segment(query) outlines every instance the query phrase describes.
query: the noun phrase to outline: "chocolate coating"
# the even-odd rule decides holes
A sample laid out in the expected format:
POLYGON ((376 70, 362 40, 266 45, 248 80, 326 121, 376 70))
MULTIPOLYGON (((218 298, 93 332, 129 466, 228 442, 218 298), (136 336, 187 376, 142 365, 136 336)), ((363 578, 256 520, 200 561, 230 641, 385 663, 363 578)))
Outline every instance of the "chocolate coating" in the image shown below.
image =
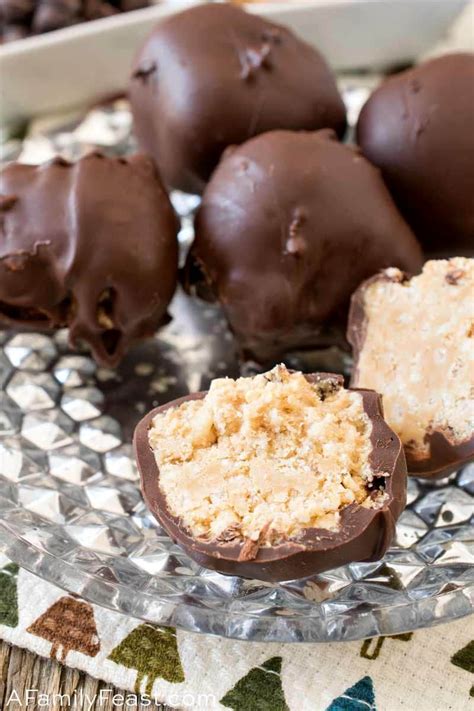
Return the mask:
POLYGON ((459 254, 474 251, 474 211, 473 206, 474 184, 474 54, 460 53, 440 57, 388 79, 372 95, 363 108, 357 125, 357 139, 365 155, 380 168, 399 208, 428 252, 459 254))
POLYGON ((33 13, 35 6, 35 0, 0 0, 0 21, 6 26, 10 24, 15 25, 27 22, 33 13))
POLYGON ((312 130, 325 127, 334 128, 340 136, 345 130, 345 110, 333 76, 320 54, 285 28, 248 13, 232 5, 223 3, 197 6, 167 18, 154 29, 135 61, 129 91, 136 133, 142 148, 154 157, 164 181, 169 186, 190 192, 201 193, 224 149, 230 145, 239 144, 253 136, 276 128, 312 130))
POLYGON ((80 20, 81 4, 80 0, 41 0, 37 3, 32 25, 32 31, 35 33, 44 33, 72 25, 78 23, 80 20))
POLYGON ((435 431, 426 435, 426 441, 429 445, 430 449, 430 457, 425 459, 415 459, 411 456, 409 448, 405 448, 408 469, 410 474, 422 478, 437 479, 445 477, 457 471, 470 462, 474 461, 474 435, 469 439, 462 442, 455 442, 448 440, 444 433, 435 431))
POLYGON ((149 0, 122 0, 120 4, 121 10, 124 12, 132 11, 136 10, 141 9, 149 5, 149 0))
POLYGON ((86 21, 104 18, 120 12, 125 12, 138 9, 149 5, 149 0, 85 0, 0 0, 0 43, 8 42, 35 34, 40 34, 66 27, 86 21))
POLYGON ((101 0, 84 0, 84 15, 86 20, 92 20, 104 18, 118 13, 119 11, 112 3, 101 0))
POLYGON ((274 131, 252 139, 223 157, 206 190, 195 223, 196 238, 188 259, 185 277, 188 289, 206 297, 214 296, 221 302, 244 355, 263 363, 274 360, 289 350, 344 342, 344 332, 350 296, 359 283, 384 266, 397 265, 415 272, 421 267, 422 257, 420 248, 410 229, 398 213, 378 172, 357 150, 339 143, 331 131, 311 132, 274 131))
MULTIPOLYGON (((429 446, 429 456, 421 458, 413 453, 409 446, 405 446, 405 452, 408 474, 414 476, 433 480, 445 477, 457 471, 463 466, 474 460, 474 435, 467 440, 458 442, 447 439, 446 434, 437 430, 426 433, 424 440, 429 446)), ((354 364, 352 374, 352 382, 356 381, 358 362, 365 341, 367 325, 364 303, 364 294, 368 286, 378 281, 391 279, 386 273, 375 275, 360 285, 352 296, 348 322, 347 337, 353 349, 354 364)), ((411 275, 405 274, 404 278, 409 279, 411 275)))
MULTIPOLYGON (((148 430, 156 414, 185 401, 203 398, 206 392, 195 393, 157 408, 144 417, 137 426, 134 437, 134 447, 140 473, 142 490, 147 506, 173 541, 180 545, 192 559, 205 567, 227 574, 274 582, 302 578, 352 562, 378 560, 384 555, 393 538, 396 520, 404 508, 406 500, 406 467, 404 453, 399 439, 384 421, 380 396, 371 390, 357 390, 362 396, 365 410, 373 425, 371 440, 373 447, 369 462, 375 472, 389 474, 374 481, 384 486, 387 496, 386 501, 375 509, 352 504, 341 510, 341 526, 337 532, 324 529, 306 529, 295 538, 276 545, 258 548, 251 560, 241 553, 246 541, 241 539, 225 542, 194 538, 170 512, 159 486, 159 469, 148 440, 148 430)), ((317 373, 306 376, 310 381, 334 380, 334 375, 317 373)))
POLYGON ((95 152, 72 164, 58 158, 38 167, 11 163, 0 173, 0 326, 13 327, 53 328, 68 325, 71 344, 81 339, 89 343, 97 360, 111 366, 116 365, 132 342, 152 334, 166 317, 166 309, 176 287, 178 251, 176 237, 178 225, 172 206, 150 159, 139 155, 128 158, 108 158, 95 152))
POLYGON ((3 31, 0 32, 0 43, 6 43, 14 41, 25 38, 28 34, 28 30, 24 25, 16 24, 8 24, 3 27, 3 31))

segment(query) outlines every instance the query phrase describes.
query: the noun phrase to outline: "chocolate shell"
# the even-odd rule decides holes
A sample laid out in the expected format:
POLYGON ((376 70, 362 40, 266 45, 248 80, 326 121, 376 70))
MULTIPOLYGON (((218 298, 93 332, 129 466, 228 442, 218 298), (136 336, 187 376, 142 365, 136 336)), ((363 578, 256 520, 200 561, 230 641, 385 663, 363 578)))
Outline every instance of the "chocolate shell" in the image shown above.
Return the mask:
POLYGON ((97 361, 110 366, 116 365, 133 341, 152 335, 167 318, 166 310, 176 288, 178 255, 177 235, 178 223, 167 194, 162 185, 151 160, 144 156, 109 159, 95 152, 73 164, 58 158, 38 167, 11 162, 0 174, 0 327, 47 329, 68 326, 71 345, 82 339, 89 344, 97 361))
MULTIPOLYGON (((445 432, 436 429, 425 432, 424 443, 428 445, 429 455, 421 458, 417 456, 416 451, 410 443, 404 443, 408 474, 414 476, 433 480, 445 477, 457 471, 463 466, 474 460, 474 432, 470 438, 463 441, 450 440, 445 432)), ((367 331, 367 321, 364 302, 367 288, 378 281, 408 281, 411 277, 407 274, 397 274, 390 278, 386 271, 372 277, 361 285, 353 295, 350 308, 347 337, 352 346, 354 362, 351 384, 357 386, 359 373, 358 363, 363 350, 367 331)), ((424 367, 425 372, 430 371, 430 364, 425 362, 424 367)), ((409 348, 410 339, 407 333, 406 338, 406 348, 409 348)), ((436 343, 433 348, 433 354, 436 349, 436 343)))
POLYGON ((314 130, 328 127, 342 135, 345 129, 345 109, 333 75, 321 55, 289 30, 227 3, 212 3, 198 6, 173 15, 157 25, 139 53, 133 67, 129 90, 136 134, 143 149, 154 157, 165 184, 188 192, 201 193, 224 149, 230 145, 239 144, 253 136, 276 128, 314 130))
POLYGON ((13 41, 21 38, 64 28, 87 21, 104 18, 122 12, 126 12, 148 6, 150 0, 84 0, 0 0, 0 43, 13 41))
POLYGON ((345 332, 350 296, 361 282, 384 267, 396 265, 413 272, 421 270, 422 252, 413 234, 398 212, 378 171, 354 148, 339 143, 332 131, 324 130, 317 132, 273 131, 252 139, 224 156, 208 184, 195 220, 196 237, 189 254, 184 279, 187 290, 201 297, 220 301, 244 356, 261 363, 274 362, 290 350, 345 344, 345 332))
MULTIPOLYGON (((142 492, 148 508, 173 541, 182 547, 191 558, 201 565, 227 575, 233 575, 273 582, 302 578, 352 562, 378 560, 384 555, 394 537, 396 521, 406 504, 406 462, 401 442, 384 420, 380 396, 371 390, 356 390, 362 395, 364 408, 373 426, 371 437, 373 448, 369 460, 374 472, 389 474, 374 479, 374 494, 378 484, 383 485, 387 498, 377 509, 351 504, 342 510, 340 528, 336 532, 321 528, 306 529, 295 538, 272 546, 249 545, 249 540, 214 541, 195 538, 185 529, 179 519, 171 514, 159 485, 160 473, 148 439, 148 431, 155 416, 171 407, 176 407, 186 401, 205 398, 206 392, 194 393, 152 410, 137 425, 134 437, 134 448, 140 474, 142 492)), ((312 374, 305 376, 309 381, 334 380, 336 376, 328 374, 312 374)))
POLYGON ((4 30, 9 25, 23 24, 29 21, 35 9, 35 0, 0 0, 0 29, 4 30))
POLYGON ((447 254, 471 254, 474 250, 474 211, 473 207, 474 185, 474 54, 460 53, 440 57, 389 78, 370 97, 361 112, 357 127, 357 139, 365 156, 375 165, 379 167, 397 205, 428 253, 447 254))
POLYGON ((71 26, 81 21, 81 4, 80 0, 39 0, 35 4, 35 11, 31 26, 31 29, 34 34, 40 34, 71 26))

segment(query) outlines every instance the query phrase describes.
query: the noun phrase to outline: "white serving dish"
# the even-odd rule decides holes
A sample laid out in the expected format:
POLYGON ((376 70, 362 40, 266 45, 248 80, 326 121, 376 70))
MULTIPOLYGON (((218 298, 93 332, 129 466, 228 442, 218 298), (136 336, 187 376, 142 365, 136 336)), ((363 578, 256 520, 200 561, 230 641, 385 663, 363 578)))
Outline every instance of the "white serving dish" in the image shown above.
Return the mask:
POLYGON ((311 0, 296 2, 277 2, 256 3, 246 6, 248 10, 263 15, 275 21, 292 27, 302 38, 318 47, 334 68, 341 71, 363 69, 380 70, 412 61, 425 52, 443 37, 461 10, 468 4, 470 0, 311 0))
MULTIPOLYGON (((153 26, 162 18, 185 7, 196 4, 199 0, 167 0, 148 8, 83 24, 11 43, 0 48, 0 125, 7 128, 22 120, 30 117, 92 103, 126 88, 132 59, 138 47, 153 26)), ((468 0, 308 0, 304 2, 255 3, 247 6, 250 11, 290 26, 308 41, 318 46, 333 67, 338 70, 377 69, 414 59, 441 38, 468 0)))

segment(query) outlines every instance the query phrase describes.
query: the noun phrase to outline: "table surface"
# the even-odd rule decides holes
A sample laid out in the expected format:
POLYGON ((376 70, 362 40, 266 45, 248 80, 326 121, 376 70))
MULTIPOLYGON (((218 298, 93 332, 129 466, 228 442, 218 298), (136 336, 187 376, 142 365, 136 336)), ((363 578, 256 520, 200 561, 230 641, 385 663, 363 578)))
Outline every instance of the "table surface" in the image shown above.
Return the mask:
POLYGON ((48 711, 62 711, 66 708, 72 711, 100 711, 151 711, 155 710, 170 711, 169 707, 163 706, 136 704, 112 704, 112 697, 116 694, 126 697, 130 692, 123 691, 107 683, 95 679, 84 673, 64 666, 53 660, 42 658, 28 651, 10 645, 0 640, 0 709, 7 709, 13 711, 24 709, 31 711, 42 708, 48 711), (27 705, 24 701, 27 690, 38 690, 38 693, 48 694, 51 701, 49 706, 40 706, 38 702, 32 702, 27 705), (59 698, 53 695, 71 695, 71 704, 61 706, 59 698), (99 694, 102 689, 110 690, 105 701, 99 702, 99 694), (81 692, 83 699, 96 699, 89 708, 89 702, 83 703, 79 700, 81 692), (13 699, 7 707, 7 703, 10 698, 17 699, 16 695, 12 696, 14 691, 22 701, 22 706, 13 699))

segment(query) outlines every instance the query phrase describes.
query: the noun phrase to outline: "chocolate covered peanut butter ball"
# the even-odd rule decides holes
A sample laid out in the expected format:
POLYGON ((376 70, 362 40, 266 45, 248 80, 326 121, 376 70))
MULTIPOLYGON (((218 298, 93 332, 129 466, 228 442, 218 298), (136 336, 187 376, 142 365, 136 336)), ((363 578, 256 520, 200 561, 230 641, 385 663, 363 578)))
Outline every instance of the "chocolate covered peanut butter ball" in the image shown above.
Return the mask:
POLYGON ((98 361, 111 366, 116 365, 133 341, 153 334, 166 317, 166 310, 176 286, 178 253, 176 216, 151 160, 144 156, 109 158, 95 152, 72 164, 59 158, 39 166, 11 163, 0 173, 0 327, 17 326, 47 329, 68 326, 71 345, 81 340, 88 343, 98 361))
POLYGON ((395 201, 427 252, 453 255, 473 253, 474 246, 474 54, 460 53, 434 59, 388 79, 373 93, 362 110, 357 127, 358 142, 367 158, 380 168, 395 201))
POLYGON ((353 296, 349 322, 348 337, 354 348, 355 363, 352 384, 357 387, 373 388, 382 395, 386 420, 404 444, 409 473, 422 477, 435 478, 450 474, 474 458, 474 259, 454 258, 450 260, 433 260, 426 263, 421 274, 411 278, 397 269, 387 269, 363 283, 353 296))
POLYGON ((255 135, 274 129, 306 129, 333 128, 340 136, 345 128, 345 110, 332 73, 319 53, 288 30, 228 4, 209 4, 192 8, 164 20, 154 29, 135 61, 129 91, 134 118, 134 127, 141 146, 155 159, 166 185, 190 192, 201 193, 224 149, 229 145, 241 143, 255 135))
POLYGON ((421 250, 413 234, 398 212, 378 171, 355 149, 339 143, 332 131, 315 132, 274 131, 254 138, 224 156, 206 189, 195 223, 196 237, 187 261, 185 280, 188 290, 209 299, 214 298, 220 301, 245 357, 264 363, 275 360, 290 350, 327 346, 344 341, 344 332, 350 297, 355 288, 367 277, 392 264, 413 272, 419 271, 422 263, 421 250))

